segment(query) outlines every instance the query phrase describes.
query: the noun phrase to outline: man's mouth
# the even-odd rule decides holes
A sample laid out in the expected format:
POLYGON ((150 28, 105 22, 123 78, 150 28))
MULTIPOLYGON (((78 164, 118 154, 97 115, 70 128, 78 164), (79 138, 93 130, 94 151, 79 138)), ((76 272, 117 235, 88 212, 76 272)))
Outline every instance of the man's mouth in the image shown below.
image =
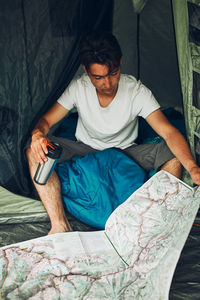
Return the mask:
POLYGON ((105 92, 110 93, 114 91, 114 89, 112 88, 108 89, 101 89, 105 92))

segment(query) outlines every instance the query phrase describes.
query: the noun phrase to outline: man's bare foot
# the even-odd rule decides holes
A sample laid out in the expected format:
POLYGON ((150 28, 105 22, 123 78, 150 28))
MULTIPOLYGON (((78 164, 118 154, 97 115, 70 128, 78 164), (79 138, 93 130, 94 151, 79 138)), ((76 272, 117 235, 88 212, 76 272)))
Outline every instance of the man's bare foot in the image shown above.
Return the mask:
POLYGON ((52 227, 48 234, 49 235, 57 233, 70 232, 72 232, 73 231, 69 223, 67 221, 67 223, 63 225, 63 224, 52 225, 52 227))

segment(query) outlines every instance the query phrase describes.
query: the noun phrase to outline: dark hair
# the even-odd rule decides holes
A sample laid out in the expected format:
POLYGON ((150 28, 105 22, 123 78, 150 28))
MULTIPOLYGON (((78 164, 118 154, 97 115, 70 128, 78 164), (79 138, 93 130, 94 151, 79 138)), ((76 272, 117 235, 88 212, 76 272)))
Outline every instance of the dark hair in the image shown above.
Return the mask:
POLYGON ((85 67, 87 71, 89 71, 90 65, 94 63, 97 63, 103 65, 107 65, 109 69, 109 72, 113 72, 112 71, 119 68, 122 55, 121 49, 119 44, 115 36, 108 32, 92 32, 81 39, 80 45, 79 48, 79 53, 81 62, 85 67))

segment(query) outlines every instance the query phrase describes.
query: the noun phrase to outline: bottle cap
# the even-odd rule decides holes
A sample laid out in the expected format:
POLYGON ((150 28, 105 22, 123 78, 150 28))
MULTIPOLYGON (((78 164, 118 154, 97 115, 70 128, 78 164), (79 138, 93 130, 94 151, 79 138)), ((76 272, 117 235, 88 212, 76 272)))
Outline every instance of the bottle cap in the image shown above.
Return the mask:
POLYGON ((62 147, 57 143, 49 142, 47 142, 47 146, 48 152, 47 156, 50 158, 54 159, 58 159, 60 156, 62 151, 62 147))

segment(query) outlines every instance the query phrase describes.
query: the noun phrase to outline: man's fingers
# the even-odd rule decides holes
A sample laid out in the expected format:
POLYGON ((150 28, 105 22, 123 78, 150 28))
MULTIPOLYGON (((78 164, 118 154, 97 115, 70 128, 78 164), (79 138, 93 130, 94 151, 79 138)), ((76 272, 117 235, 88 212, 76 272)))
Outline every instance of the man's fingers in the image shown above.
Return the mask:
POLYGON ((47 150, 48 141, 45 139, 43 143, 41 144, 42 146, 42 148, 45 154, 48 154, 48 148, 47 150))
POLYGON ((37 162, 43 164, 47 159, 42 148, 41 149, 41 145, 40 148, 35 148, 37 149, 32 148, 33 153, 37 162))
POLYGON ((191 177, 194 182, 198 185, 200 185, 200 168, 198 167, 194 168, 193 168, 191 172, 191 177))
POLYGON ((43 162, 47 161, 47 158, 45 154, 42 146, 40 145, 39 149, 38 149, 37 153, 39 160, 40 163, 45 163, 43 162))
POLYGON ((37 162, 42 164, 43 163, 48 160, 47 159, 46 155, 48 152, 48 150, 45 142, 46 140, 45 138, 41 138, 36 141, 33 141, 31 145, 31 150, 33 151, 35 158, 37 162))

